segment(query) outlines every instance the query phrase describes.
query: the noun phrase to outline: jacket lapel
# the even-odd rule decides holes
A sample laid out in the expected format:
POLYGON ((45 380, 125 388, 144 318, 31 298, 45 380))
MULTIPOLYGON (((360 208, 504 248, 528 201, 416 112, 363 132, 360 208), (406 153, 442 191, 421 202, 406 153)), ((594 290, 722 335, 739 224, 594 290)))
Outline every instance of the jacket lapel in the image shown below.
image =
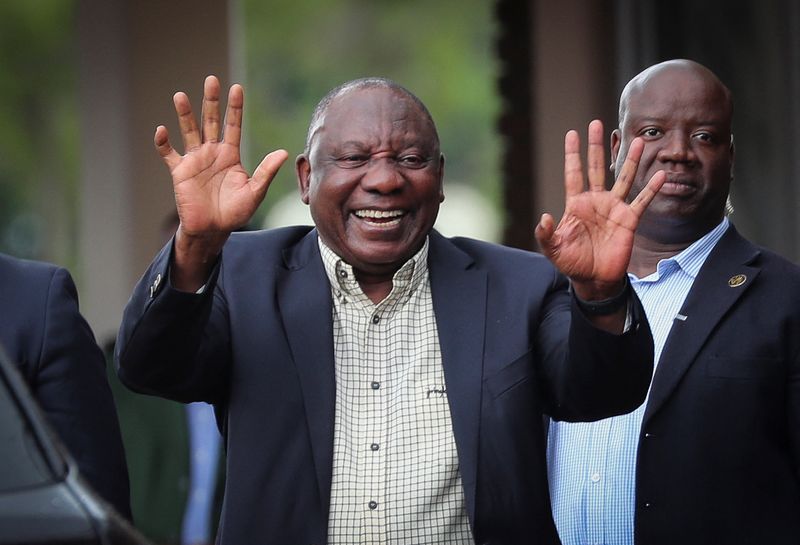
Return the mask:
POLYGON ((328 513, 331 492, 335 397, 335 372, 332 324, 332 305, 330 289, 318 247, 316 230, 312 230, 295 246, 284 250, 285 267, 278 281, 277 292, 279 308, 294 361, 298 371, 309 430, 323 513, 328 513))
POLYGON ((486 307, 486 273, 473 267, 473 260, 450 242, 434 231, 430 238, 429 264, 431 288, 444 369, 447 393, 469 517, 474 523, 481 393, 486 307))
POLYGON ((680 311, 685 320, 675 319, 660 358, 654 377, 644 418, 644 424, 659 410, 674 390, 722 318, 755 281, 761 268, 749 265, 759 255, 759 250, 740 236, 731 224, 703 265, 680 311))

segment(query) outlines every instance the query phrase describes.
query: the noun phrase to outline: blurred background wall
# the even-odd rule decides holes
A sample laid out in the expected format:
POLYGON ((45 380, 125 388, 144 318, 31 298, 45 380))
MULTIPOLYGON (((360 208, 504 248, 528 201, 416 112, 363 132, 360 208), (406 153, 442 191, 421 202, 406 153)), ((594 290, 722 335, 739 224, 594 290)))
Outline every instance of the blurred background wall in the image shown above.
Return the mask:
MULTIPOLYGON (((161 225, 174 208, 169 177, 151 145, 155 126, 165 123, 181 149, 170 96, 184 89, 198 106, 204 76, 214 72, 226 86, 239 81, 245 86, 244 164, 251 169, 265 153, 280 146, 300 154, 311 108, 327 90, 348 79, 368 75, 389 76, 410 88, 428 105, 438 125, 447 159, 446 196, 438 226, 447 235, 466 234, 533 249, 532 227, 543 210, 560 214, 564 202, 561 175, 563 136, 569 128, 583 129, 591 118, 603 119, 608 133, 616 124, 616 101, 623 84, 643 67, 667 58, 690 57, 712 68, 734 92, 737 159, 733 192, 736 224, 746 235, 796 261, 800 258, 800 145, 800 3, 793 1, 653 0, 437 0, 173 0, 10 0, 0 3, 0 251, 68 265, 78 283, 84 312, 101 339, 113 335, 132 287, 164 240, 161 225)), ((287 163, 276 180, 252 228, 309 220, 297 197, 292 165, 287 163)))

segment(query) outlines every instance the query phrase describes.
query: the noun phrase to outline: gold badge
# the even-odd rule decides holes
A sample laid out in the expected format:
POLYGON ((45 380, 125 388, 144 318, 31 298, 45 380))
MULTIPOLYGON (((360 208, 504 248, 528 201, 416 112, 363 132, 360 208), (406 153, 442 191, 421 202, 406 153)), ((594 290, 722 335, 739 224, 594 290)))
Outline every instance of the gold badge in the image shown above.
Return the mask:
POLYGON ((747 279, 746 275, 739 274, 730 278, 728 282, 729 287, 735 288, 740 286, 744 284, 747 279))

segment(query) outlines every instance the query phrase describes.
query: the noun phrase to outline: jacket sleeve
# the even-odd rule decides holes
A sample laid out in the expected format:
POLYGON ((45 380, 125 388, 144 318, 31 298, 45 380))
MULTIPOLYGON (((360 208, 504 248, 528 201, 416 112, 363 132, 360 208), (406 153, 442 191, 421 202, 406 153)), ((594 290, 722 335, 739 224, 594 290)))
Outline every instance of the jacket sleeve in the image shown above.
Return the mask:
POLYGON ((216 404, 224 401, 227 389, 230 357, 229 328, 225 298, 218 285, 221 265, 217 264, 202 292, 197 294, 181 292, 171 287, 169 279, 169 265, 172 246, 171 241, 159 254, 138 283, 125 309, 116 344, 115 355, 120 380, 127 386, 137 392, 156 395, 182 402, 203 401, 216 404))
POLYGON ((561 289, 554 292, 547 302, 536 336, 540 353, 541 371, 548 389, 545 393, 546 412, 556 420, 575 421, 591 421, 626 413, 636 409, 645 400, 653 372, 653 340, 644 311, 638 298, 631 289, 630 299, 631 325, 625 333, 617 336, 595 328, 578 307, 573 296, 561 289), (568 332, 566 342, 566 353, 563 349, 564 332, 568 332))
MULTIPOLYGON (((787 394, 788 422, 787 429, 789 430, 790 450, 793 461, 794 469, 794 473, 798 483, 800 483, 800 351, 797 351, 789 363, 789 370, 787 386, 787 394)), ((800 332, 795 332, 795 334, 800 334, 800 332)))

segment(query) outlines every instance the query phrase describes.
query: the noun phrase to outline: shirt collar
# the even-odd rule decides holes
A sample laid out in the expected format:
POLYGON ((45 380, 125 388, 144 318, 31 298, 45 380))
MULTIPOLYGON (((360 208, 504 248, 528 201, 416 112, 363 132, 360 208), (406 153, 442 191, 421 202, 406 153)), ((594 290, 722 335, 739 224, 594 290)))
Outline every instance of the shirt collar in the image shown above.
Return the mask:
MULTIPOLYGON (((678 269, 682 270, 693 279, 698 275, 702 266, 716 244, 724 234, 729 226, 729 220, 725 216, 722 221, 713 229, 679 253, 667 259, 663 259, 658 262, 656 272, 644 278, 654 277, 653 280, 657 280, 665 276, 678 269)), ((643 279, 638 279, 633 275, 629 275, 634 280, 645 280, 643 279)))
POLYGON ((702 266, 716 244, 725 233, 729 225, 729 220, 725 216, 722 221, 717 226, 673 258, 681 268, 689 275, 693 278, 696 278, 702 266))
MULTIPOLYGON (((344 294, 362 296, 363 292, 356 280, 353 267, 342 259, 318 237, 318 242, 326 274, 336 296, 340 297, 344 294)), ((413 293, 428 273, 427 262, 429 243, 429 238, 427 236, 421 249, 398 269, 393 276, 393 284, 392 291, 388 298, 393 298, 413 293)))

